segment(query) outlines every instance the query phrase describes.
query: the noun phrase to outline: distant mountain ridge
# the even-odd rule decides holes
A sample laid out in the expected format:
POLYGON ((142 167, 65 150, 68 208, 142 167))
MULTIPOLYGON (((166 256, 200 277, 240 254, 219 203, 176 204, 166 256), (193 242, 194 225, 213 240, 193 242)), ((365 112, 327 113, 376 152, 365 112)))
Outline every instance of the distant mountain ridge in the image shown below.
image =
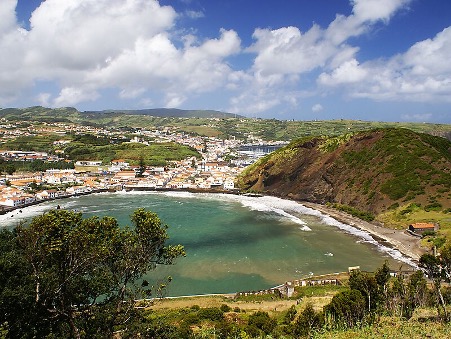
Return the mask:
POLYGON ((90 118, 98 118, 102 116, 136 115, 141 115, 157 117, 196 118, 239 118, 244 117, 236 114, 212 110, 186 110, 171 108, 158 108, 150 109, 128 110, 113 110, 91 111, 83 111, 81 112, 76 109, 71 107, 57 108, 53 109, 40 106, 33 106, 35 107, 23 108, 10 108, 0 109, 0 117, 11 116, 21 116, 25 118, 31 116, 40 115, 50 117, 55 117, 64 113, 69 116, 76 114, 90 118))
POLYGON ((235 114, 213 110, 185 110, 173 108, 155 108, 153 109, 127 110, 114 110, 92 111, 83 111, 82 114, 116 114, 139 115, 143 115, 159 117, 167 117, 190 118, 231 118, 242 117, 242 116, 235 114))
POLYGON ((119 128, 132 129, 136 128, 153 129, 163 127, 170 127, 180 132, 196 134, 202 136, 228 138, 232 136, 239 139, 256 138, 266 141, 282 140, 289 141, 302 137, 316 135, 338 135, 345 133, 382 128, 406 128, 417 132, 421 132, 444 137, 451 140, 451 124, 437 124, 427 123, 362 121, 358 120, 326 120, 320 121, 288 120, 249 118, 233 114, 210 110, 185 110, 162 108, 135 110, 109 110, 80 112, 73 107, 48 108, 39 106, 24 108, 0 108, 0 117, 12 122, 28 123, 32 122, 77 124, 95 127, 119 128))
POLYGON ((304 201, 319 203, 335 203, 353 207, 359 210, 377 215, 397 206, 413 203, 447 208, 451 208, 451 142, 443 138, 421 133, 417 133, 410 130, 389 128, 355 133, 334 137, 310 137, 297 140, 262 159, 245 170, 239 179, 239 186, 243 189, 304 201))

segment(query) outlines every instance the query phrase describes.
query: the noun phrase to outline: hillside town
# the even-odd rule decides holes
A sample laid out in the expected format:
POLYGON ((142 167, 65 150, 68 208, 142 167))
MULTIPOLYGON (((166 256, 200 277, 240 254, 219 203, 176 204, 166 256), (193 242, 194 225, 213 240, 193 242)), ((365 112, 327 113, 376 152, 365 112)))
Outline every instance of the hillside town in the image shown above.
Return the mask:
MULTIPOLYGON (((204 190, 235 191, 235 179, 245 167, 276 147, 280 147, 283 143, 274 143, 271 149, 263 149, 264 141, 250 138, 253 142, 254 148, 243 148, 243 141, 233 138, 226 140, 213 137, 193 136, 165 127, 154 131, 136 130, 127 142, 149 144, 148 139, 155 143, 173 142, 194 148, 201 154, 201 158, 192 157, 179 161, 170 162, 168 166, 133 166, 125 159, 115 159, 106 165, 97 159, 75 161, 75 169, 50 169, 40 172, 2 174, 0 178, 0 211, 4 212, 44 201, 103 191, 132 190, 204 190)), ((62 137, 53 143, 55 148, 52 153, 44 152, 0 150, 0 158, 4 161, 21 161, 28 162, 39 161, 50 163, 65 160, 63 147, 71 143, 70 139, 64 137, 69 133, 89 133, 95 135, 102 135, 122 140, 127 139, 123 132, 88 126, 79 126, 74 124, 50 123, 38 128, 31 125, 24 128, 18 123, 0 124, 1 142, 24 135, 31 136, 53 133, 62 137)))

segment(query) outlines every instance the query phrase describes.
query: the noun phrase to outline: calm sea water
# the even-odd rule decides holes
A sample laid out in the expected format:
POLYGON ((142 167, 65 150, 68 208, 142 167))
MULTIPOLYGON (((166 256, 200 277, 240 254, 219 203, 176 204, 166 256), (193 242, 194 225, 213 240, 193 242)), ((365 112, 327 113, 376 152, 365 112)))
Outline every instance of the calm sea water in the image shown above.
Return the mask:
POLYGON ((80 211, 86 216, 114 216, 123 226, 131 224, 129 217, 136 208, 143 207, 156 213, 169 228, 170 243, 184 245, 187 253, 186 258, 180 258, 173 266, 160 266, 147 277, 150 281, 158 281, 169 275, 174 277, 166 292, 172 296, 223 293, 264 289, 278 285, 286 281, 319 274, 347 271, 348 266, 359 266, 365 270, 375 270, 388 259, 392 268, 397 269, 402 265, 407 266, 409 260, 396 251, 379 245, 369 235, 294 202, 271 197, 247 197, 217 194, 193 194, 181 192, 154 193, 150 192, 123 192, 97 194, 50 202, 0 216, 0 225, 11 226, 55 207, 59 204, 62 208, 80 211))

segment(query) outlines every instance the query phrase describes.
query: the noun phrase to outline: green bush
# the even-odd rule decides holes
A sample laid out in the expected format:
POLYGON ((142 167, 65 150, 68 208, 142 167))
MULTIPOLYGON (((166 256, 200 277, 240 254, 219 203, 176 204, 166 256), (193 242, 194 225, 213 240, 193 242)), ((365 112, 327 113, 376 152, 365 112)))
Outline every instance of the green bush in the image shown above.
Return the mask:
POLYGON ((373 221, 375 218, 373 214, 369 212, 363 211, 361 211, 351 206, 338 204, 332 204, 332 207, 339 210, 343 211, 361 219, 367 221, 373 221))
POLYGON ((324 317, 321 312, 317 313, 314 309, 312 304, 308 303, 296 321, 293 332, 298 337, 310 337, 312 332, 321 328, 324 324, 324 317))
POLYGON ((231 307, 225 304, 223 304, 220 306, 220 310, 224 313, 229 312, 231 311, 231 307))
POLYGON ((297 311, 294 305, 292 305, 286 312, 284 316, 283 322, 286 324, 288 324, 292 322, 295 318, 297 313, 297 311))
POLYGON ((365 316, 366 304, 365 298, 359 290, 349 290, 341 292, 333 297, 330 304, 326 305, 324 309, 325 315, 330 317, 333 322, 332 327, 345 329, 346 328, 352 328, 362 323, 365 316))
POLYGON ((276 320, 271 318, 267 312, 259 311, 257 311, 257 312, 249 316, 248 324, 248 328, 250 328, 252 333, 263 331, 267 335, 271 333, 277 325, 277 324, 276 320), (255 329, 259 329, 256 332, 255 329))
POLYGON ((223 320, 224 316, 223 315, 224 312, 220 309, 216 307, 211 307, 213 308, 204 308, 199 310, 198 313, 199 318, 204 319, 206 319, 214 321, 219 321, 223 320))
POLYGON ((431 231, 430 230, 423 232, 422 235, 423 238, 429 236, 435 236, 436 234, 436 232, 435 231, 431 231))
POLYGON ((441 204, 437 202, 432 202, 434 203, 429 204, 424 207, 424 210, 428 212, 431 211, 438 211, 442 210, 442 206, 441 204))

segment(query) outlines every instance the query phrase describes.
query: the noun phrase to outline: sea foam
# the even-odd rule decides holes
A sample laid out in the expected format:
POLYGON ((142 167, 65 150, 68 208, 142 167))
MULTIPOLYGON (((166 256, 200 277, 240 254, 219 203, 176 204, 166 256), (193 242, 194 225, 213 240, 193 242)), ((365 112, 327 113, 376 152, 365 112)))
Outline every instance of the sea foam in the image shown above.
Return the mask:
MULTIPOLYGON (((414 261, 410 258, 404 255, 398 250, 381 244, 374 239, 370 233, 339 221, 330 216, 319 211, 305 206, 295 201, 268 196, 256 197, 228 194, 206 193, 196 193, 172 191, 161 192, 149 191, 132 191, 128 192, 123 191, 114 193, 98 193, 101 194, 110 194, 131 196, 136 195, 161 194, 182 199, 209 199, 223 201, 238 202, 244 207, 260 212, 269 213, 273 213, 296 224, 301 225, 300 229, 304 231, 312 231, 302 219, 302 215, 307 215, 316 217, 324 224, 335 227, 351 235, 358 237, 360 241, 373 245, 380 251, 386 253, 397 261, 403 262, 413 267, 417 267, 414 261)), ((19 223, 53 208, 59 203, 63 209, 71 209, 75 204, 72 197, 71 199, 55 201, 25 208, 7 213, 4 215, 0 215, 0 225, 8 227, 14 226, 19 223)))
MULTIPOLYGON (((368 243, 376 247, 379 251, 387 254, 394 259, 407 264, 413 267, 419 267, 411 258, 406 256, 396 249, 384 245, 375 240, 369 232, 359 229, 351 225, 343 223, 330 216, 319 211, 305 206, 295 201, 282 199, 281 198, 266 196, 260 197, 234 196, 230 195, 229 197, 221 197, 221 199, 229 199, 238 201, 244 206, 257 211, 268 212, 273 212, 288 218, 294 222, 304 224, 306 223, 295 215, 308 215, 316 217, 324 224, 335 227, 349 234, 358 238, 360 242, 368 243)), ((304 230, 311 230, 307 225, 304 230)))

